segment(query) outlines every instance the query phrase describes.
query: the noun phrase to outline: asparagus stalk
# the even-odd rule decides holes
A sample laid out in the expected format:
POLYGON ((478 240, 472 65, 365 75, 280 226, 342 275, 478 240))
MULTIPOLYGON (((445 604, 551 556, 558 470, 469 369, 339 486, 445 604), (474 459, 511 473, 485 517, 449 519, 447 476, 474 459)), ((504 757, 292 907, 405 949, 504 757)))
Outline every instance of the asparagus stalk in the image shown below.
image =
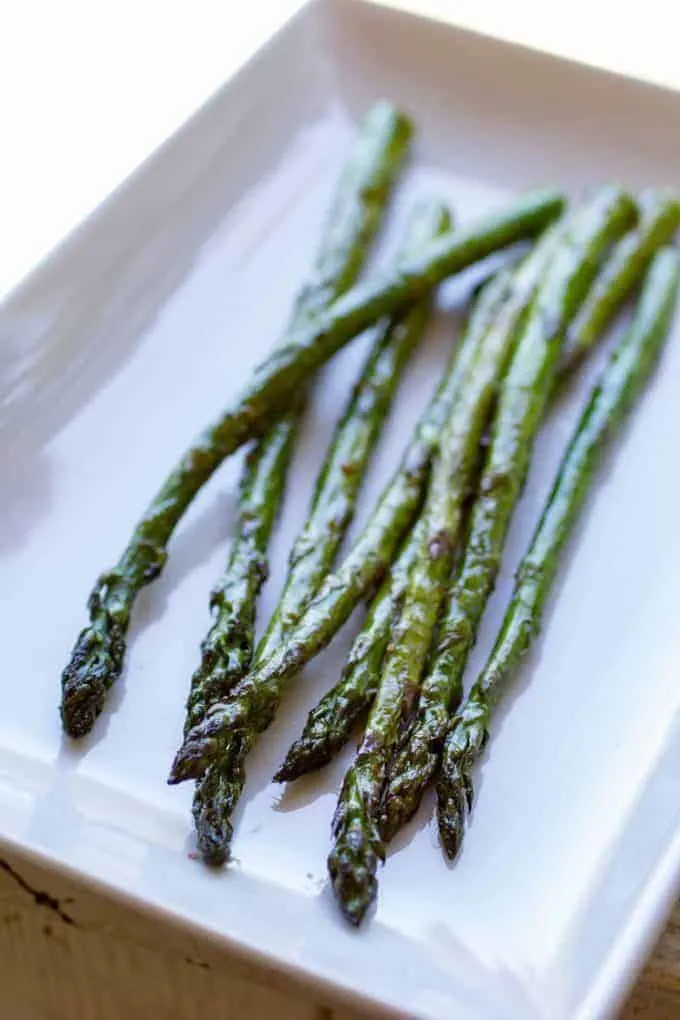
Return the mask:
MULTIPOLYGON (((318 651, 325 647, 362 598, 388 568, 401 541, 417 512, 423 481, 428 469, 431 447, 419 434, 364 530, 338 571, 329 575, 305 611, 297 627, 271 656, 241 681, 226 701, 213 707, 202 724, 192 730, 173 763, 169 782, 176 782, 202 774, 230 732, 244 729, 263 730, 273 718, 286 681, 300 670, 318 651)), ((486 227, 469 228, 444 237, 427 248, 428 257, 407 262, 373 290, 373 298, 364 300, 371 288, 366 285, 358 302, 351 291, 338 303, 347 308, 353 301, 360 310, 341 315, 345 329, 350 319, 354 330, 364 327, 374 318, 393 311, 403 300, 414 299, 445 276, 503 244, 539 231, 550 223, 562 210, 563 200, 559 194, 543 192, 519 203, 523 211, 500 217, 486 220, 486 227), (447 237, 460 239, 454 244, 447 237)), ((332 311, 318 319, 317 335, 325 335, 323 323, 332 311)), ((337 321, 329 333, 335 336, 337 321)))
MULTIPOLYGON (((205 732, 206 724, 195 728, 176 757, 168 781, 173 783, 200 776, 214 759, 226 751, 231 725, 231 715, 246 720, 250 701, 261 716, 262 730, 268 725, 267 713, 274 713, 286 681, 293 676, 319 651, 328 644, 361 599, 388 568, 401 537, 408 529, 418 510, 433 451, 448 417, 461 373, 461 357, 453 357, 442 379, 420 420, 402 458, 401 464, 384 490, 375 510, 339 570, 326 578, 317 594, 308 605, 299 623, 279 648, 255 665, 254 677, 246 677, 242 689, 232 692, 242 699, 234 712, 229 699, 217 709, 219 716, 207 721, 210 728, 205 732), (259 698, 259 685, 267 685, 259 698)), ((258 724, 248 727, 258 733, 258 724)))
MULTIPOLYGON (((390 105, 381 101, 368 112, 334 200, 310 281, 298 295, 283 340, 266 363, 259 368, 241 398, 197 440, 170 475, 137 526, 117 566, 99 579, 89 601, 90 625, 81 632, 62 678, 62 719, 65 730, 74 738, 88 733, 102 708, 108 691, 122 671, 125 649, 125 637, 134 600, 140 589, 156 577, 165 563, 167 543, 186 508, 225 456, 272 424, 274 405, 280 408, 276 389, 288 387, 287 373, 297 365, 300 379, 293 379, 289 394, 316 365, 305 362, 323 361, 323 344, 306 343, 307 334, 314 331, 317 316, 346 291, 356 279, 406 155, 412 131, 409 119, 390 105)), ((302 405, 296 396, 287 427, 291 434, 302 405)), ((270 433, 274 451, 279 450, 282 425, 270 433)), ((256 459, 265 462, 269 457, 262 451, 256 459)))
MULTIPOLYGON (((360 717, 370 708, 378 686, 378 672, 396 613, 395 607, 403 595, 403 572, 395 567, 373 602, 364 627, 356 639, 341 679, 310 712, 302 734, 291 747, 282 766, 274 777, 278 781, 289 781, 327 764, 347 741, 360 717)), ((640 224, 620 241, 606 261, 576 318, 567 332, 559 376, 564 378, 590 349, 646 268, 655 251, 671 239, 680 222, 680 204, 673 193, 651 190, 639 196, 640 224)), ((406 743, 395 764, 396 783, 408 768, 411 752, 406 743)), ((407 540, 407 549, 413 552, 414 540, 407 540)), ((413 811, 419 799, 411 801, 413 811)))
MULTIPOLYGON (((399 380, 409 358, 422 335, 431 310, 430 296, 417 303, 405 316, 392 320, 385 320, 375 328, 372 349, 338 426, 318 477, 308 517, 292 548, 285 586, 260 646, 258 658, 266 658, 297 623, 302 611, 331 568, 353 517, 360 488, 372 453, 393 400, 399 380)), ((450 228, 450 214, 440 203, 426 202, 416 206, 407 230, 401 258, 413 255, 433 238, 450 228)))
MULTIPOLYGON (((290 414, 273 425, 251 451, 242 477, 239 522, 224 580, 213 595, 211 606, 217 616, 202 647, 202 660, 192 679, 185 724, 185 733, 202 718, 206 710, 248 670, 252 656, 256 600, 268 571, 266 553, 283 492, 292 443, 305 401, 299 397, 290 414)), ((378 103, 370 110, 363 123, 340 180, 326 220, 309 282, 296 298, 289 329, 311 320, 354 283, 368 254, 407 151, 411 132, 410 123, 397 111, 386 103, 378 103)))
MULTIPOLYGON (((419 543, 412 533, 406 539, 397 559, 372 602, 364 626, 354 642, 340 680, 320 701, 310 713, 300 738, 294 742, 274 779, 280 782, 292 780, 327 763, 349 738, 355 724, 370 705, 377 689, 378 675, 392 627, 398 616, 410 572, 419 543)), ((497 315, 510 290, 512 278, 512 271, 501 271, 484 285, 474 305, 466 331, 463 350, 456 354, 447 374, 452 374, 454 362, 460 381, 461 367, 468 363, 497 315)))
POLYGON ((201 661, 192 678, 185 719, 185 733, 200 721, 209 707, 230 689, 247 671, 252 657, 257 596, 268 574, 267 549, 283 496, 296 425, 295 419, 289 416, 274 426, 263 440, 255 444, 248 457, 241 482, 238 523, 225 576, 211 593, 210 607, 215 619, 201 647, 201 661))
POLYGON ((671 241, 680 224, 680 202, 675 194, 669 191, 649 190, 642 193, 637 200, 640 213, 639 225, 618 243, 595 282, 584 303, 568 330, 566 335, 561 366, 563 371, 571 370, 592 347, 600 335, 608 325, 621 304, 644 273, 656 251, 671 241))
MULTIPOLYGON (((193 677, 187 708, 185 734, 203 718, 204 713, 246 673, 252 661, 256 601, 268 570, 266 554, 276 514, 282 498, 290 451, 305 402, 300 398, 297 406, 258 441, 243 473, 240 527, 234 541, 227 574, 218 594, 217 616, 202 648, 201 662, 193 677)), ((380 103, 369 111, 343 173, 326 223, 311 280, 300 294, 294 310, 294 323, 310 320, 354 282, 369 250, 408 147, 410 127, 403 117, 386 104, 380 103)), ((244 762, 247 749, 240 740, 230 750, 229 762, 221 761, 196 785, 192 808, 199 850, 206 861, 217 866, 225 861, 232 835, 231 815, 245 780, 244 762)))
POLYGON ((349 739, 355 726, 371 705, 376 693, 380 668, 394 623, 398 618, 417 544, 408 535, 397 559, 372 601, 363 627, 353 643, 347 662, 338 683, 326 693, 310 712, 301 735, 291 746, 284 761, 273 777, 276 782, 292 781, 327 764, 349 739))
POLYGON ((464 503, 470 491, 484 429, 521 324, 543 270, 557 241, 552 233, 533 252, 515 277, 515 288, 495 324, 482 335, 462 381, 434 461, 423 512, 414 534, 416 541, 399 614, 392 627, 381 670, 378 688, 357 756, 345 776, 332 825, 333 845, 327 863, 334 892, 345 917, 353 924, 360 924, 377 891, 376 873, 379 860, 384 859, 384 847, 378 827, 380 805, 388 766, 402 721, 410 716, 453 564, 461 528, 464 503))
POLYGON ((248 384, 224 414, 195 441, 166 479, 136 527, 117 565, 99 577, 88 602, 90 623, 79 635, 70 661, 63 673, 61 713, 64 730, 75 738, 89 733, 104 705, 107 693, 122 671, 127 630, 133 603, 141 588, 159 576, 167 557, 167 545, 177 524, 201 487, 229 454, 264 431, 289 406, 301 384, 348 341, 381 317, 393 314, 420 297, 446 277, 501 248, 542 231, 560 212, 564 203, 560 193, 549 190, 529 194, 501 212, 486 217, 433 241, 420 256, 407 260, 389 273, 354 287, 309 322, 291 330, 287 340, 256 368, 248 384))
MULTIPOLYGON (((425 327, 431 303, 426 297, 399 319, 385 321, 374 328, 372 346, 360 377, 338 426, 318 478, 307 522, 294 546, 286 586, 255 656, 257 662, 274 649, 294 623, 330 568, 351 520, 361 483, 395 393, 399 378, 425 327)), ((231 817, 245 780, 245 760, 255 740, 243 738, 230 745, 197 785, 193 810, 199 847, 205 859, 214 864, 224 863, 232 835, 231 817)), ((413 252, 449 227, 450 219, 447 210, 439 203, 428 202, 417 205, 408 222, 402 255, 413 252)), ((253 611, 244 648, 237 643, 232 654, 238 656, 238 670, 231 674, 228 687, 217 682, 212 688, 210 701, 192 721, 191 726, 199 723, 208 707, 225 694, 247 670, 251 660, 253 611)))
POLYGON ((487 599, 494 585, 511 516, 524 483, 533 444, 557 376, 565 331, 581 306, 603 253, 629 225, 636 207, 628 195, 615 187, 606 187, 575 214, 566 228, 565 235, 537 293, 501 391, 493 424, 491 440, 470 519, 470 531, 442 617, 432 660, 421 686, 417 710, 401 737, 391 767, 383 800, 380 827, 383 838, 388 841, 415 813, 425 788, 435 770, 451 713, 461 698, 463 672, 487 599))
POLYGON ((494 709, 503 696, 508 683, 539 632, 543 607, 553 582, 561 554, 577 520, 605 446, 639 396, 659 356, 671 324, 680 280, 680 258, 675 250, 666 249, 655 255, 647 274, 632 325, 616 349, 599 380, 564 455, 557 477, 531 542, 517 572, 515 588, 493 650, 451 728, 445 742, 441 772, 437 782, 439 831, 446 853, 452 860, 458 854, 474 796, 471 770, 487 742, 494 709))

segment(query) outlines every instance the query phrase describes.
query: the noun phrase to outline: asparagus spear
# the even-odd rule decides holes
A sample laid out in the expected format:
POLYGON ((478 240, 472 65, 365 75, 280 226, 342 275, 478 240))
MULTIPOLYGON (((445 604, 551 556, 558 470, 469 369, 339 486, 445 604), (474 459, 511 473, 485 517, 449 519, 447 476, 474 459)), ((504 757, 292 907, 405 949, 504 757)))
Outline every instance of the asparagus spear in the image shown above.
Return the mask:
MULTIPOLYGON (((122 670, 126 632, 132 605, 139 589, 163 569, 166 545, 185 508, 225 455, 242 443, 238 434, 232 444, 231 433, 240 429, 248 439, 248 416, 258 410, 246 399, 241 405, 242 425, 230 411, 202 436, 171 475, 143 517, 117 567, 99 580, 90 601, 91 625, 80 634, 71 662, 63 674, 62 717, 67 732, 76 737, 88 732, 101 709, 107 691, 122 670)), ((367 114, 335 195, 309 282, 298 295, 282 343, 270 359, 273 370, 292 337, 311 328, 316 316, 352 286, 362 266, 410 144, 412 130, 410 120, 388 103, 378 102, 367 114)), ((259 440, 265 447, 255 457, 257 473, 269 459, 275 467, 284 429, 293 434, 304 404, 297 396, 286 425, 277 424, 259 440), (265 450, 270 441, 274 449, 271 457, 265 450)), ((217 624, 211 637, 224 647, 232 641, 231 629, 239 627, 237 608, 223 626, 217 624)), ((191 700, 200 712, 202 678, 200 669, 193 681, 191 700)), ((238 673, 239 654, 224 676, 225 684, 238 673)), ((189 705, 189 721, 192 725, 198 717, 189 705)), ((254 580, 259 569, 253 564, 254 580)), ((212 658, 209 639, 207 653, 212 658)), ((245 479, 244 490, 251 484, 245 479)))
POLYGON ((208 707, 217 700, 248 670, 252 655, 257 597, 268 572, 266 552, 283 495, 296 424, 294 418, 287 417, 273 427, 264 439, 256 444, 249 454, 241 482, 238 523, 225 576, 211 594, 210 603, 215 619, 201 647, 201 661, 193 676, 186 711, 185 734, 202 719, 208 707))
MULTIPOLYGON (((310 713, 300 738, 291 746, 284 762, 274 778, 278 781, 289 781, 327 764, 347 741, 358 719, 369 709, 377 690, 379 669, 396 611, 395 606, 403 595, 403 572, 395 567, 373 602, 364 626, 357 638, 340 681, 325 695, 310 713)), ((617 244, 600 272, 579 313, 567 332, 559 375, 563 378, 587 352, 607 325, 617 308, 644 271, 657 248, 671 239, 677 228, 680 217, 680 204, 672 192, 650 190, 637 198, 641 214, 640 224, 617 244)), ((407 744, 399 755, 394 768, 397 782, 408 766, 411 755, 407 744)), ((407 540, 407 550, 413 551, 414 542, 407 540)))
MULTIPOLYGON (((258 658, 266 658, 298 621, 305 606, 331 568, 354 514, 355 505, 369 460, 394 397, 399 379, 409 358, 422 334, 431 309, 431 301, 427 298, 417 303, 404 317, 385 321, 376 327, 374 343, 363 370, 338 426, 318 477, 308 517, 292 548, 285 585, 262 642, 258 658)), ((416 206, 407 229, 402 257, 413 255, 433 238, 450 228, 450 215, 440 203, 426 202, 416 206)))
POLYGON ((141 588, 158 576, 164 565, 170 537, 193 498, 226 456, 265 430, 291 402, 300 385, 351 338, 383 316, 390 315, 421 296, 446 277, 505 246, 538 233, 560 213, 564 202, 560 193, 548 190, 529 194, 506 209, 434 240, 421 254, 376 279, 355 286, 308 323, 292 329, 286 341, 256 368, 248 384, 228 410, 197 439, 168 477, 138 523, 117 565, 99 578, 89 599, 90 624, 81 633, 62 677, 61 721, 68 734, 78 738, 89 732, 102 709, 109 689, 122 672, 127 628, 133 603, 141 588))
POLYGON ((504 694, 507 684, 539 632, 543 607, 552 585, 562 551, 577 520, 604 447, 642 391, 669 333, 680 281, 680 258, 675 250, 666 249, 655 255, 647 274, 633 323, 616 349, 595 388, 564 455, 557 477, 531 542, 517 573, 514 591, 491 654, 446 737, 441 772, 437 783, 439 831, 447 855, 453 859, 459 851, 473 798, 471 770, 487 742, 494 709, 504 694))
MULTIPOLYGON (((256 653, 256 662, 272 651, 289 630, 331 566, 352 517, 361 483, 405 365, 424 329, 431 302, 427 297, 398 319, 383 322, 373 329, 373 343, 362 373, 340 421, 319 475, 307 521, 293 549, 287 581, 275 612, 256 653)), ((214 864, 224 863, 232 834, 231 817, 245 780, 245 760, 255 740, 239 739, 197 784, 193 810, 199 847, 205 859, 214 864)), ((408 221, 402 256, 417 250, 450 225, 449 213, 440 203, 426 202, 418 205, 408 221)), ((199 723, 208 708, 246 673, 251 661, 254 600, 252 597, 247 640, 238 642, 230 654, 237 659, 237 669, 230 673, 228 686, 221 683, 219 662, 208 662, 208 675, 200 682, 203 689, 212 675, 216 681, 210 688, 210 699, 190 721, 190 726, 199 723)))
POLYGON ((637 228, 627 234, 618 244, 596 280, 581 309, 568 329, 565 340, 561 367, 564 371, 572 369, 583 357, 608 325, 620 305, 643 274, 657 250, 671 241, 680 224, 680 202, 673 192, 648 189, 636 199, 640 210, 640 221, 637 228))
MULTIPOLYGON (((211 601, 217 617, 202 647, 202 661, 192 678, 184 732, 200 721, 208 706, 219 698, 246 672, 251 662, 256 599, 267 572, 266 552, 283 491, 292 442, 305 401, 300 397, 289 415, 279 421, 256 443, 247 460, 241 484, 240 518, 225 578, 211 601)), ((310 280, 296 299, 289 330, 309 321, 353 284, 361 269, 377 231, 408 148, 411 131, 409 122, 390 105, 378 102, 366 116, 344 170, 326 220, 310 280)))
MULTIPOLYGON (((273 779, 280 782, 292 780, 327 763, 349 738, 356 722, 370 706, 377 689, 378 674, 389 639, 392 626, 397 617, 418 545, 416 537, 411 534, 406 539, 399 556, 372 602, 364 626, 354 642, 340 681, 325 695, 310 713, 301 736, 290 748, 285 760, 273 779)), ((467 328, 463 349, 456 355, 446 375, 451 375, 455 364, 458 377, 497 315, 510 290, 512 278, 512 271, 500 271, 484 286, 473 308, 467 328)), ((454 387, 450 386, 450 407, 454 387)))
MULTIPOLYGON (((338 571, 328 577, 305 611, 297 627, 278 649, 239 683, 226 702, 213 707, 202 724, 193 729, 177 755, 171 771, 170 782, 198 776, 205 770, 230 732, 247 728, 262 731, 273 718, 285 683, 328 643, 366 593, 386 571, 418 508, 423 478, 427 473, 431 447, 419 435, 352 550, 338 571)), ((517 222, 521 220, 523 237, 549 224, 562 209, 563 202, 560 195, 541 193, 541 198, 524 199, 522 215, 513 217, 513 231, 506 229, 511 217, 504 217, 505 227, 499 232, 499 218, 495 217, 493 230, 468 229, 464 232, 465 242, 456 244, 435 241, 426 251, 431 253, 441 243, 447 254, 436 259, 421 258, 419 271, 414 273, 415 259, 391 275, 389 285, 374 288, 381 300, 361 301, 363 320, 356 313, 351 317, 355 329, 364 326, 369 307, 374 317, 392 310, 402 299, 418 297, 426 281, 431 287, 445 275, 490 251, 491 236, 496 247, 501 237, 506 245, 512 236, 517 238, 517 222), (457 247, 459 251, 454 260, 453 250, 457 247)), ((347 304, 351 298, 351 291, 340 303, 347 304)))
POLYGON ((402 720, 410 716, 459 541, 463 509, 477 464, 481 439, 503 374, 542 271, 560 236, 551 234, 534 250, 516 276, 514 289, 494 324, 482 335, 463 378, 435 458, 422 515, 414 532, 415 544, 400 611, 391 629, 375 698, 357 756, 345 776, 332 825, 333 845, 327 861, 334 893, 347 920, 359 925, 377 892, 377 863, 384 858, 384 847, 378 827, 379 809, 388 765, 402 720))
POLYGON ((565 331, 585 299, 585 294, 596 273, 601 255, 630 223, 635 207, 629 196, 616 187, 606 187, 576 213, 536 295, 501 391, 492 429, 492 436, 470 520, 470 531, 442 617, 433 657, 422 683, 417 709, 402 735, 390 768, 387 788, 384 794, 380 827, 384 840, 389 840, 415 813, 425 788, 434 773, 452 709, 461 697, 463 672, 488 596, 493 588, 512 512, 522 489, 534 439, 556 380, 565 331))
POLYGON ((319 591, 309 604, 299 623, 279 648, 262 660, 254 671, 234 693, 242 698, 242 705, 234 713, 229 700, 217 708, 218 716, 203 724, 190 733, 174 762, 169 780, 172 783, 199 776, 226 747, 231 728, 231 715, 246 719, 251 703, 262 716, 262 730, 269 724, 268 713, 274 714, 285 682, 293 676, 330 641, 362 598, 388 568, 402 536, 408 529, 418 510, 433 451, 448 416, 460 373, 460 358, 453 358, 442 380, 418 424, 402 458, 401 464, 384 490, 375 510, 339 570, 326 578, 319 591), (262 684, 267 684, 260 698, 259 689, 262 684))

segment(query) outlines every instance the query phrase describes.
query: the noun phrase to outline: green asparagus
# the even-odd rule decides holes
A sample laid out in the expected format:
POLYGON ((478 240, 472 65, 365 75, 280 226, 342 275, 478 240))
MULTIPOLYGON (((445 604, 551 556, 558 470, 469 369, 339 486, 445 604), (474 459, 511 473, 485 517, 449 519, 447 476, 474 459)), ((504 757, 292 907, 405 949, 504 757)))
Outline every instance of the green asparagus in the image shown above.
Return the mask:
POLYGON ((680 202, 673 192, 651 190, 641 193, 637 200, 640 211, 640 221, 636 229, 630 232, 618 243, 595 282, 582 307, 567 331, 562 356, 562 371, 571 370, 591 348, 609 323, 621 304, 644 273, 656 251, 671 240, 680 225, 680 202))
MULTIPOLYGON (((276 781, 291 781, 328 763, 349 738, 357 721, 369 709, 377 690, 379 669, 395 615, 395 605, 403 595, 403 572, 395 567, 373 602, 364 626, 357 638, 340 681, 325 695, 310 713, 300 738, 291 746, 284 762, 274 777, 276 781)), ((673 193, 653 190, 641 194, 638 200, 641 216, 640 225, 624 236, 607 259, 576 318, 568 330, 560 366, 560 377, 564 378, 588 351, 608 324, 615 311, 644 271, 655 251, 673 236, 680 218, 680 204, 673 193)), ((397 777, 404 772, 411 754, 406 746, 395 770, 397 777)), ((413 551, 414 542, 408 539, 405 551, 413 551)))
MULTIPOLYGON (((212 599, 212 609, 217 611, 215 621, 202 647, 201 662, 192 679, 185 723, 185 733, 200 721, 210 705, 216 702, 247 672, 252 660, 257 597, 268 572, 267 552, 270 536, 282 498, 291 448, 305 404, 304 394, 300 394, 297 405, 256 443, 248 458, 243 476, 239 524, 225 578, 212 599)), ((342 175, 326 221, 310 281, 297 299, 293 313, 292 326, 309 320, 352 285, 361 269, 377 231, 408 148, 411 128, 402 116, 385 103, 379 103, 367 114, 342 175)), ((226 775, 218 765, 196 786, 193 807, 199 850, 211 864, 223 863, 231 833, 230 815, 234 784, 245 771, 234 763, 226 775)))
MULTIPOLYGON (((395 551, 418 511, 433 452, 449 414, 462 370, 463 359, 459 356, 452 358, 436 391, 420 420, 402 458, 401 464, 384 490, 375 510, 339 570, 327 577, 298 624, 278 650, 272 652, 256 669, 254 678, 246 678, 243 692, 247 713, 251 699, 262 716, 262 730, 268 725, 267 712, 274 714, 285 682, 293 676, 331 640, 364 595, 368 593, 390 565, 395 551), (259 686, 266 682, 267 688, 260 700, 259 686)), ((221 717, 210 724, 215 733, 191 733, 173 763, 169 781, 173 783, 201 775, 214 756, 219 756, 227 746, 230 729, 231 706, 227 702, 220 710, 221 717)), ((249 726, 256 733, 258 726, 249 726)))
POLYGON ((593 393, 568 446, 551 493, 529 547, 518 570, 513 595, 489 659, 472 688, 445 741, 441 772, 437 784, 439 830, 446 853, 452 860, 458 854, 473 799, 472 768, 486 745, 494 710, 514 673, 539 632, 542 612, 565 545, 576 522, 604 448, 639 395, 656 362, 669 331, 680 281, 680 258, 675 250, 667 249, 656 254, 648 271, 633 323, 614 352, 593 393))
MULTIPOLYGON (((160 573, 166 557, 166 547, 174 528, 196 493, 227 454, 266 427, 267 388, 281 360, 286 361, 292 339, 313 329, 316 317, 349 288, 358 275, 407 152, 412 131, 409 119, 390 105, 381 101, 369 111, 342 177, 324 231, 311 279, 298 296, 283 340, 270 359, 271 371, 262 365, 241 403, 207 431, 172 473, 138 525, 117 567, 100 578, 90 599, 90 625, 80 635, 71 660, 62 677, 62 721, 67 732, 76 738, 89 731, 101 709, 107 692, 122 671, 126 633, 133 602, 140 588, 160 573), (250 429, 261 418, 263 426, 250 429)), ((287 425, 278 425, 260 440, 266 447, 270 440, 276 452, 280 446, 282 428, 293 432, 302 405, 297 391, 287 425)), ((201 704, 200 675, 194 684, 193 697, 201 704)), ((261 450, 255 459, 264 463, 275 458, 261 450)))
POLYGON ((463 672, 488 596, 493 588, 512 512, 522 490, 534 439, 556 380, 565 331, 581 306, 604 252, 628 227, 636 212, 632 199, 617 187, 606 187, 572 216, 535 298, 500 393, 488 451, 470 521, 470 530, 439 627, 433 658, 422 684, 415 716, 406 727, 390 767, 380 823, 382 837, 388 841, 414 813, 437 764, 450 713, 461 697, 463 672))
POLYGON ((328 868, 334 892, 345 917, 353 924, 359 924, 377 893, 377 863, 384 858, 384 847, 378 827, 380 806, 387 770, 402 722, 410 717, 459 542, 464 504, 471 490, 482 436, 516 339, 541 274, 555 248, 559 235, 550 234, 532 253, 516 275, 514 291, 501 309, 497 322, 482 335, 459 388, 433 464, 423 511, 414 533, 418 541, 414 552, 400 610, 392 627, 381 670, 378 688, 357 756, 345 776, 333 822, 333 846, 328 858, 328 868))
POLYGON ((268 572, 266 551, 282 498, 295 430, 295 418, 287 417, 273 427, 264 439, 255 445, 249 454, 242 479, 239 503, 239 519, 225 576, 211 594, 210 607, 215 616, 215 620, 202 644, 200 665, 193 675, 185 719, 185 734, 202 719, 207 709, 229 690, 247 672, 252 655, 257 597, 268 572))
MULTIPOLYGON (((327 763, 349 738, 356 722, 370 706, 376 692, 379 670, 390 636, 392 626, 397 618, 418 543, 412 534, 406 537, 403 548, 372 602, 364 626, 354 642, 340 681, 327 693, 310 713, 301 737, 291 746, 284 762, 274 778, 280 782, 292 780, 327 763)), ((512 271, 500 271, 483 287, 473 309, 466 331, 464 349, 453 355, 454 360, 447 373, 447 377, 453 374, 453 363, 456 367, 457 388, 463 367, 469 362, 480 341, 496 317, 510 290, 512 278, 512 271)), ((449 408, 452 401, 454 388, 450 386, 449 408)), ((432 434, 432 440, 440 438, 432 434)))
MULTIPOLYGON (((412 522, 421 497, 422 481, 428 470, 430 450, 419 440, 409 451, 402 467, 384 493, 370 521, 339 570, 328 576, 319 592, 308 606, 296 628, 273 654, 239 683, 227 700, 211 709, 203 723, 193 729, 176 757, 171 770, 170 783, 202 774, 230 732, 245 729, 263 730, 273 718, 285 683, 328 643, 358 603, 387 570, 404 534, 412 522)), ((391 311, 405 299, 419 297, 425 284, 433 286, 443 277, 497 247, 501 238, 504 245, 517 238, 519 221, 523 237, 548 225, 561 211, 564 202, 557 193, 544 193, 522 202, 522 215, 503 216, 504 228, 499 231, 499 216, 487 221, 487 229, 480 231, 479 226, 464 232, 465 241, 454 245, 449 241, 435 242, 426 250, 431 253, 443 243, 438 259, 420 259, 418 271, 414 271, 416 260, 392 275, 390 284, 376 287, 373 300, 361 301, 362 318, 356 313, 350 315, 355 329, 365 326, 369 307, 373 318, 391 311), (453 250, 456 246, 459 251, 454 260, 453 250), (513 230, 507 227, 512 218, 513 230)), ((351 301, 352 292, 335 305, 351 301)))
MULTIPOLYGON (((352 518, 354 506, 373 449, 395 393, 399 378, 425 326, 431 303, 426 297, 400 318, 380 324, 372 330, 373 343, 359 380, 338 426, 318 479, 307 522, 293 549, 286 586, 255 656, 258 662, 273 651, 294 623, 330 568, 352 518)), ((201 853, 213 864, 224 863, 232 834, 231 816, 245 780, 245 760, 255 740, 244 738, 227 747, 219 761, 214 763, 197 785, 194 801, 194 816, 201 853)), ((441 203, 425 202, 416 207, 407 225, 402 255, 415 251, 449 227, 450 217, 441 203)), ((225 694, 250 666, 252 647, 252 625, 242 653, 238 644, 232 654, 238 657, 238 670, 231 673, 229 687, 212 686, 210 701, 192 721, 192 725, 199 723, 208 707, 225 694)))
MULTIPOLYGON (((285 586, 263 639, 258 658, 266 658, 297 623, 302 611, 332 566, 354 514, 356 502, 369 460, 394 397, 399 379, 416 344, 422 335, 430 310, 430 299, 418 302, 406 315, 393 321, 388 320, 376 327, 373 345, 361 375, 337 428, 317 481, 308 517, 292 548, 285 586)), ((450 227, 450 215, 440 203, 427 202, 418 205, 408 226, 402 257, 408 257, 450 227)))

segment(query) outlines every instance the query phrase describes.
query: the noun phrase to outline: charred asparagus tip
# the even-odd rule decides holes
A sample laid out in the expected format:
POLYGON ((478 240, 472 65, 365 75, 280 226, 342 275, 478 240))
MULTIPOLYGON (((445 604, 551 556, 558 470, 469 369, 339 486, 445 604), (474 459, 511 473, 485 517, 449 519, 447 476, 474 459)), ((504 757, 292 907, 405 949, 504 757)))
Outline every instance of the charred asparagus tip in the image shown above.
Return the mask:
POLYGON ((454 860, 458 855, 462 845, 469 808, 468 800, 464 788, 465 781, 455 768, 449 775, 445 784, 439 784, 437 789, 438 811, 438 828, 443 849, 450 860, 454 860))
POLYGON ((290 782, 296 780, 308 770, 304 767, 306 759, 304 742, 298 740, 291 746, 285 759, 273 777, 273 781, 279 783, 290 782), (302 753, 302 768, 300 768, 298 758, 302 753))
POLYGON ((354 926, 358 926, 376 897, 378 884, 376 878, 376 873, 379 859, 373 840, 368 837, 359 819, 355 819, 347 827, 343 833, 336 838, 335 844, 328 857, 328 869, 334 893, 344 917, 354 926))
POLYGON ((90 627, 81 632, 70 661, 62 674, 62 693, 60 711, 63 727, 66 733, 75 740, 81 738, 89 733, 103 708, 107 692, 121 671, 122 663, 117 660, 112 640, 108 640, 99 632, 90 627))
POLYGON ((89 733, 102 709, 104 700, 104 693, 98 698, 94 698, 92 689, 81 686, 74 686, 64 690, 60 711, 63 728, 67 735, 74 739, 81 739, 89 733))
POLYGON ((209 738, 201 737, 193 738, 189 737, 179 749, 172 764, 169 776, 167 781, 169 785, 175 785, 189 779, 199 779, 210 765, 218 750, 218 741, 209 738))
POLYGON ((208 817, 208 813, 204 812, 196 822, 197 846, 203 862, 214 868, 223 866, 230 859, 230 852, 229 848, 233 837, 233 827, 228 821, 223 825, 219 825, 219 820, 208 817))

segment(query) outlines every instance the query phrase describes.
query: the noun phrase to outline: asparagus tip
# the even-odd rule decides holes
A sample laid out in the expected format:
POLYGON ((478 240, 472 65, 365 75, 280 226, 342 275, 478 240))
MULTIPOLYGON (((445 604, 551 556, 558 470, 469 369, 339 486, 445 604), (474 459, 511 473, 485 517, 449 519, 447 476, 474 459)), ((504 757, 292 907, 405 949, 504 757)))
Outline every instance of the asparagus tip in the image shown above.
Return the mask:
POLYGON ((474 708, 454 724, 445 744, 441 770, 437 783, 437 818, 441 842, 448 859, 454 860, 458 855, 464 838, 466 823, 473 806, 474 792, 471 771, 472 766, 484 749, 488 732, 484 715, 474 708))
POLYGON ((293 781, 315 768, 314 763, 310 761, 309 747, 306 741, 299 739, 294 742, 289 749, 285 758, 273 777, 274 782, 281 783, 293 781))
POLYGON ((230 847, 233 836, 233 827, 230 821, 210 802, 195 804, 194 817, 198 850, 204 863, 215 868, 224 866, 230 859, 230 847))
POLYGON ((441 843, 448 858, 453 861, 459 854, 464 837, 467 819, 472 807, 473 791, 470 773, 464 762, 457 760, 449 763, 444 768, 437 784, 437 820, 441 843))
POLYGON ((376 875, 378 862, 384 860, 384 847, 377 827, 369 809, 359 789, 354 775, 351 770, 346 777, 332 826, 334 844, 327 861, 333 891, 345 918, 354 926, 358 926, 378 894, 376 875))
POLYGON ((167 781, 169 785, 175 785, 189 779, 199 779, 205 772, 215 751, 216 741, 202 736, 192 738, 190 734, 176 753, 167 781))
POLYGON ((369 838, 359 820, 355 818, 336 838, 335 844, 328 857, 328 869, 334 894, 345 918, 354 926, 358 926, 376 897, 377 891, 376 873, 379 857, 375 850, 376 840, 369 838))
POLYGON ((62 693, 60 711, 63 728, 70 737, 79 739, 87 735, 92 729, 103 708, 107 692, 122 670, 122 655, 117 655, 116 634, 110 631, 106 633, 92 627, 87 627, 81 633, 74 648, 71 659, 62 674, 62 693))

